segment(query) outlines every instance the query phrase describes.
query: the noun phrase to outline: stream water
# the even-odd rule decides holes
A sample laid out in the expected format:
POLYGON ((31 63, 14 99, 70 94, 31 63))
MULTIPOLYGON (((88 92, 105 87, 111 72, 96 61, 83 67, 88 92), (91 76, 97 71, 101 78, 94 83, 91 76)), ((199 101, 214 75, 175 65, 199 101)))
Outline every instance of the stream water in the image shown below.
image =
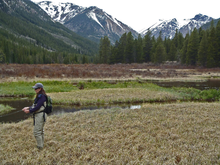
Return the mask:
MULTIPOLYGON (((7 105, 8 105, 14 108, 14 110, 9 113, 3 115, 1 116, 0 114, 0 122, 16 122, 27 119, 27 118, 31 116, 30 114, 26 114, 21 110, 22 108, 27 106, 31 106, 33 102, 34 101, 28 98, 15 99, 13 98, 6 101, 0 99, 0 104, 7 105)), ((220 86, 220 80, 211 80, 211 79, 205 82, 166 82, 152 81, 152 83, 154 83, 160 86, 165 87, 191 87, 196 88, 201 90, 210 89, 216 89, 218 90, 220 86)), ((105 109, 114 108, 118 107, 121 108, 125 108, 136 109, 141 108, 141 105, 119 104, 121 105, 117 105, 99 106, 82 107, 78 106, 53 106, 53 111, 51 115, 53 115, 65 113, 70 113, 82 110, 86 110, 105 109)))
MULTIPOLYGON (((2 115, 0 115, 0 123, 3 122, 18 122, 22 120, 24 120, 32 116, 31 114, 25 114, 22 110, 22 108, 27 106, 31 106, 33 102, 33 100, 27 98, 24 98, 20 99, 15 99, 17 100, 10 99, 6 101, 1 101, 0 99, 0 104, 7 105, 8 105, 14 108, 14 110, 6 114, 2 115)), ((124 108, 137 109, 141 108, 141 105, 119 104, 121 105, 117 105, 99 106, 89 106, 85 107, 81 106, 58 106, 54 105, 53 108, 53 112, 49 115, 56 115, 66 113, 70 113, 79 111, 84 110, 106 109, 113 108, 124 108)))
POLYGON ((202 82, 181 82, 175 81, 177 82, 172 82, 156 81, 155 81, 150 82, 158 85, 158 86, 165 87, 190 87, 202 90, 211 89, 216 89, 218 90, 220 86, 220 80, 218 79, 209 79, 208 81, 202 82))

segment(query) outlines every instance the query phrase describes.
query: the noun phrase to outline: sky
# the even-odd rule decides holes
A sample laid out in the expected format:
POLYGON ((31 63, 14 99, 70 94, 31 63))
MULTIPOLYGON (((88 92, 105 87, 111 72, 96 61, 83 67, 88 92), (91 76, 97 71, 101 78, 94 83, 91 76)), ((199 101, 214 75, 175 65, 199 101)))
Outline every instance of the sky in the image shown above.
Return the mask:
MULTIPOLYGON (((207 1, 197 0, 183 0, 181 1, 173 0, 129 0, 75 0, 48 0, 54 2, 70 2, 80 6, 86 7, 95 6, 101 9, 118 20, 122 22, 138 32, 139 32, 148 28, 157 22, 161 19, 169 20, 175 18, 178 20, 193 18, 197 14, 201 14, 209 16, 215 19, 220 18, 220 9, 219 11, 220 1, 218 0, 211 0, 207 1)), ((39 2, 43 0, 31 0, 34 2, 39 2)))

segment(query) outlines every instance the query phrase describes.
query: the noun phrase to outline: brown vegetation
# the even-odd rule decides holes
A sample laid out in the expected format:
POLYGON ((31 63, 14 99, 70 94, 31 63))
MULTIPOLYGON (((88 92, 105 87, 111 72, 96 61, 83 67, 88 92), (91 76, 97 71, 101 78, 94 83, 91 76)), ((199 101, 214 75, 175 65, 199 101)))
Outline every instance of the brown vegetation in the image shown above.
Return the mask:
POLYGON ((90 90, 76 91, 57 93, 50 93, 50 95, 53 99, 53 102, 57 104, 78 105, 84 105, 103 104, 108 104, 129 103, 141 103, 146 102, 169 101, 176 100, 181 97, 171 92, 159 91, 155 89, 133 88, 118 88, 114 89, 110 88, 111 89, 98 89, 90 90))
POLYGON ((47 64, 49 65, 43 64, 34 65, 24 64, 0 64, 0 76, 2 81, 6 81, 15 79, 20 78, 25 78, 28 80, 38 79, 59 78, 66 79, 64 78, 73 79, 107 79, 109 78, 114 79, 135 79, 138 77, 145 79, 152 79, 157 78, 162 79, 166 78, 189 79, 192 77, 195 79, 207 77, 209 78, 214 77, 220 77, 220 68, 215 68, 209 69, 192 67, 188 66, 173 64, 156 65, 150 64, 117 64, 113 65, 101 64, 74 64, 70 65, 58 64, 47 64))
POLYGON ((146 104, 140 109, 131 110, 127 109, 98 110, 92 111, 82 111, 71 114, 53 116, 49 117, 45 127, 45 148, 39 152, 35 145, 35 140, 32 134, 32 119, 13 124, 0 124, 1 133, 0 136, 0 160, 1 164, 78 164, 220 164, 220 103, 180 103, 178 104, 168 104, 158 105, 146 104))

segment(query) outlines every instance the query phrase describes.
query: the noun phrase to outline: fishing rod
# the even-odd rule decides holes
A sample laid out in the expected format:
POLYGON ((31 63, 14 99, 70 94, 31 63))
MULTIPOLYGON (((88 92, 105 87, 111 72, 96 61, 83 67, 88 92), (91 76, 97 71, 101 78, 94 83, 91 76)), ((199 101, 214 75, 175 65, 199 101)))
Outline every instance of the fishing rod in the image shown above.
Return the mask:
POLYGON ((4 117, 14 114, 21 112, 23 110, 20 110, 9 114, 3 115, 0 116, 0 118, 3 117, 4 117))

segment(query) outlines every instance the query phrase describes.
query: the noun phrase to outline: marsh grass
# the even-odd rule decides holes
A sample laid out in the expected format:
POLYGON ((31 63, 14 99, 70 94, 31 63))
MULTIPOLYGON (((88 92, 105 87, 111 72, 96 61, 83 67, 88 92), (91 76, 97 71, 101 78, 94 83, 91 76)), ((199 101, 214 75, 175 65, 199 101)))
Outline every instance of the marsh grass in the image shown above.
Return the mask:
POLYGON ((15 108, 13 108, 8 105, 6 105, 0 104, 0 115, 7 113, 14 109, 15 108))
POLYGON ((179 93, 180 95, 183 99, 184 100, 205 101, 219 101, 220 99, 220 91, 215 89, 201 90, 193 88, 179 87, 174 87, 171 89, 175 92, 179 93))
POLYGON ((48 117, 45 127, 45 145, 43 150, 39 151, 37 150, 34 138, 32 134, 33 124, 31 119, 17 123, 7 124, 0 124, 1 133, 0 136, 0 160, 1 164, 90 164, 183 164, 220 164, 220 103, 181 103, 179 104, 144 104, 141 109, 130 110, 126 109, 99 110, 91 111, 82 111, 74 113, 48 117))
POLYGON ((135 102, 141 103, 146 102, 167 101, 174 100, 178 99, 178 94, 170 93, 172 92, 167 92, 162 90, 160 91, 155 89, 145 88, 109 88, 105 89, 101 89, 85 90, 68 92, 58 93, 50 93, 49 95, 53 98, 53 102, 56 104, 72 104, 81 105, 102 104, 107 104, 126 103, 137 103, 135 102))

